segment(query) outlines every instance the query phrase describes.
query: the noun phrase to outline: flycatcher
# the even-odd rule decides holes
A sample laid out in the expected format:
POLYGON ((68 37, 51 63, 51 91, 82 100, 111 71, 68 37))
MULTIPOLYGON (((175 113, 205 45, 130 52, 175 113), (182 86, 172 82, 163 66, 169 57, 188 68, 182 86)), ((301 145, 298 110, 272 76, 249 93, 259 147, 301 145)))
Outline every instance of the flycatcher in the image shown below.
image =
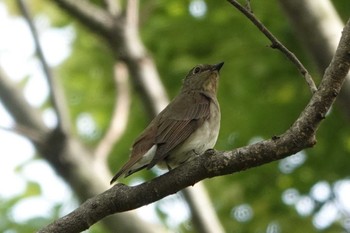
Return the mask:
POLYGON ((135 141, 132 147, 130 157, 126 163, 116 174, 111 181, 111 184, 115 181, 122 175, 126 177, 144 168, 150 169, 157 164, 161 168, 166 168, 170 169, 178 166, 191 158, 201 154, 207 150, 213 148, 217 140, 220 127, 220 107, 216 96, 218 86, 219 72, 224 63, 222 62, 214 65, 200 64, 191 69, 185 78, 180 93, 171 101, 167 107, 154 118, 148 126, 135 141))

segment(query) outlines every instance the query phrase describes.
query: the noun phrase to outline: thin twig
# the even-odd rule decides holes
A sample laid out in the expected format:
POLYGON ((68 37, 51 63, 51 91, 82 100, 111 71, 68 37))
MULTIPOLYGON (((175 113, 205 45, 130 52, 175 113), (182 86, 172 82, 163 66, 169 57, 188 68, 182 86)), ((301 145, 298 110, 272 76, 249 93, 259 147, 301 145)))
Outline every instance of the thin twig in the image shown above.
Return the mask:
POLYGON ((54 109, 56 113, 57 119, 57 127, 61 129, 64 133, 65 132, 70 129, 67 110, 65 105, 64 100, 63 94, 58 85, 55 81, 43 52, 42 48, 40 43, 38 34, 26 5, 23 0, 17 0, 18 5, 23 15, 26 20, 31 31, 35 46, 36 52, 40 61, 42 65, 43 69, 50 91, 50 100, 54 109))
POLYGON ((272 48, 280 50, 297 68, 299 71, 304 77, 310 89, 312 94, 314 94, 317 90, 317 88, 311 76, 307 70, 294 54, 285 47, 267 28, 263 25, 261 21, 256 18, 252 12, 250 8, 250 10, 244 7, 239 3, 235 0, 226 0, 230 3, 245 15, 263 34, 272 42, 271 47, 272 48))

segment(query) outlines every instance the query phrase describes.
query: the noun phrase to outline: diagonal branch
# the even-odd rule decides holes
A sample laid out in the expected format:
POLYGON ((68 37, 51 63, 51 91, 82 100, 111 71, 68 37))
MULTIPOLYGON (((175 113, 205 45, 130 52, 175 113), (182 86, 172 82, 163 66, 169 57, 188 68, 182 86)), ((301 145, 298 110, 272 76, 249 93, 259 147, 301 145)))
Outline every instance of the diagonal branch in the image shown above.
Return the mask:
POLYGON ((268 29, 264 26, 260 20, 255 17, 251 10, 249 4, 249 9, 248 9, 244 7, 239 3, 235 0, 226 0, 230 3, 245 15, 272 43, 271 48, 277 49, 281 51, 297 68, 299 71, 304 77, 310 89, 311 93, 315 93, 317 89, 317 88, 311 76, 307 70, 294 54, 285 47, 268 29))
POLYGON ((50 90, 50 99, 57 116, 57 127, 61 129, 64 133, 65 132, 69 131, 70 126, 69 125, 70 123, 66 106, 61 88, 55 80, 50 69, 41 47, 38 34, 26 5, 23 0, 17 0, 17 3, 23 15, 27 22, 33 37, 35 48, 36 48, 36 52, 42 65, 43 70, 50 90))
POLYGON ((321 122, 334 102, 340 90, 346 76, 350 68, 350 19, 344 28, 342 37, 334 57, 326 71, 319 87, 299 117, 289 129, 284 134, 244 147, 229 151, 221 152, 212 150, 206 152, 202 155, 165 174, 150 181, 136 186, 130 187, 122 184, 118 184, 101 194, 87 201, 71 213, 40 230, 41 233, 52 232, 63 232, 70 233, 79 232, 88 228, 93 224, 103 218, 113 213, 131 210, 153 202, 177 192, 186 187, 194 184, 206 178, 230 174, 241 171, 284 158, 308 147, 312 146, 316 143, 315 134, 321 122))

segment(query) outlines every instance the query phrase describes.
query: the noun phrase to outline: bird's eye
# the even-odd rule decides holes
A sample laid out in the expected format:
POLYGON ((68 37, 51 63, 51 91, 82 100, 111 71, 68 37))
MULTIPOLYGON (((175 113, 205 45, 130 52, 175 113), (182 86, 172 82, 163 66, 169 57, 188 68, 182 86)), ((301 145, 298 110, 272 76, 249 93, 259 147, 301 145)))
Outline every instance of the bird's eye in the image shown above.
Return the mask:
POLYGON ((200 72, 201 70, 202 69, 198 66, 194 68, 193 73, 194 74, 196 74, 200 72))

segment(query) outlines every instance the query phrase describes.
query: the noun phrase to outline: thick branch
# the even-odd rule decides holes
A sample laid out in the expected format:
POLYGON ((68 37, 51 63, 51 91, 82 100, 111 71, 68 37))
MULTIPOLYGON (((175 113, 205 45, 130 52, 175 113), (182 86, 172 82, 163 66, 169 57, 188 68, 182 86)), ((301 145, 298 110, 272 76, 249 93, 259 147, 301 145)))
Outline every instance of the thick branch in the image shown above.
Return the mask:
POLYGON ((228 2, 229 2, 246 16, 272 43, 271 48, 277 49, 281 51, 297 68, 299 71, 304 77, 310 89, 311 93, 314 93, 317 89, 317 88, 311 76, 307 70, 294 54, 285 47, 260 21, 254 15, 251 10, 250 4, 248 5, 248 9, 244 7, 235 0, 228 0, 228 2))
POLYGON ((90 199, 70 214, 56 221, 38 232, 79 232, 86 229, 99 220, 110 214, 131 210, 158 200, 168 195, 173 194, 186 187, 194 184, 206 178, 230 174, 241 171, 277 160, 293 154, 305 148, 312 146, 316 143, 315 138, 316 130, 330 108, 339 92, 350 67, 350 19, 343 31, 342 37, 335 55, 325 74, 318 90, 312 97, 310 101, 294 124, 282 135, 273 137, 272 139, 262 141, 252 145, 225 152, 212 151, 208 151, 202 155, 167 173, 148 182, 132 187, 126 186, 122 184, 118 184, 101 194, 95 197, 90 199))

